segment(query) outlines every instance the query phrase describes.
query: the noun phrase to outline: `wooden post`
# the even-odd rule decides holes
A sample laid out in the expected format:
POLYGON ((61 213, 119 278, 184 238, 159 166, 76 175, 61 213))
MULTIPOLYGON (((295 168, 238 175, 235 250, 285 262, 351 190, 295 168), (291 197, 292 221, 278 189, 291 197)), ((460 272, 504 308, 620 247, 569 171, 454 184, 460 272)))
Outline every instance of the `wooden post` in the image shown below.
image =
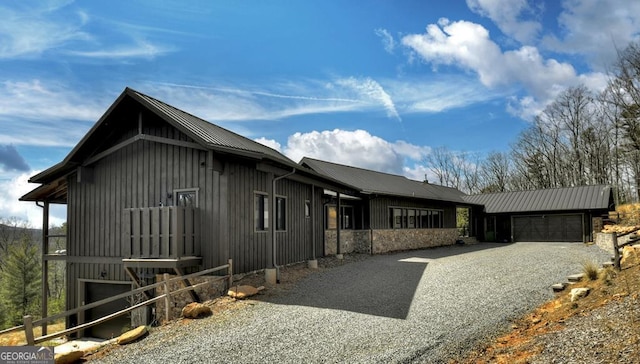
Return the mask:
POLYGON ((165 305, 165 319, 168 323, 171 319, 171 300, 169 288, 169 281, 170 277, 168 273, 164 273, 164 285, 165 297, 164 301, 165 305))
POLYGON ((32 346, 36 345, 35 344, 34 334, 33 329, 32 321, 32 316, 28 315, 24 317, 24 325, 25 335, 27 343, 27 345, 32 346))
MULTIPOLYGON (((49 292, 48 285, 48 278, 49 270, 48 261, 45 256, 49 254, 49 202, 45 200, 43 208, 42 244, 42 259, 41 263, 42 275, 41 281, 42 291, 42 302, 41 313, 43 318, 48 316, 48 296, 49 292)), ((42 335, 47 335, 47 324, 45 321, 42 325, 42 335)))
POLYGON ((228 266, 229 264, 228 271, 229 276, 228 281, 228 285, 229 289, 232 287, 233 283, 233 263, 232 259, 228 259, 228 266))
POLYGON ((615 268, 619 271, 621 270, 620 261, 619 247, 617 241, 617 234, 615 233, 610 233, 612 234, 612 238, 614 253, 614 264, 615 268))

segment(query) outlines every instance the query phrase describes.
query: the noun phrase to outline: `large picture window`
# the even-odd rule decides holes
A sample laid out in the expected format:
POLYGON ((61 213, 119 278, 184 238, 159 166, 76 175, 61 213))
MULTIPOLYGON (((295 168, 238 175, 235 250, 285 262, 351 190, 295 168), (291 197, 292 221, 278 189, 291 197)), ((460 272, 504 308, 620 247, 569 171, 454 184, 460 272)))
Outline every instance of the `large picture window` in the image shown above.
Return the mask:
POLYGON ((402 208, 390 208, 390 215, 391 219, 390 224, 391 228, 397 229, 430 228, 443 228, 443 211, 441 210, 422 209, 402 208))

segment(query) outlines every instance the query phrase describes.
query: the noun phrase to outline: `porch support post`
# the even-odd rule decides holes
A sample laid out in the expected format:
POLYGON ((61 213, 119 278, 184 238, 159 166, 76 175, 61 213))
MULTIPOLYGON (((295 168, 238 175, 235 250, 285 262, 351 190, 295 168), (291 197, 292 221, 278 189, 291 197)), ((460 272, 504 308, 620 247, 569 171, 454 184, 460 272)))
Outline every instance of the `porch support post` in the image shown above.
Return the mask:
POLYGON ((343 255, 341 251, 341 239, 340 241, 341 229, 342 216, 341 211, 341 201, 340 194, 341 193, 337 192, 337 206, 336 217, 337 221, 336 228, 336 237, 337 241, 336 256, 337 259, 341 260, 343 259, 343 255))
POLYGON ((315 185, 312 184, 311 187, 310 212, 309 210, 311 221, 311 231, 312 259, 308 261, 308 268, 313 269, 318 269, 318 262, 316 258, 316 245, 315 226, 316 222, 315 205, 315 185))
MULTIPOLYGON (((48 228, 49 222, 49 201, 44 201, 43 209, 42 236, 42 277, 41 281, 42 289, 42 304, 41 313, 43 318, 48 317, 48 261, 45 257, 48 253, 48 240, 49 232, 48 228)), ((47 321, 42 324, 42 336, 47 334, 47 321)))

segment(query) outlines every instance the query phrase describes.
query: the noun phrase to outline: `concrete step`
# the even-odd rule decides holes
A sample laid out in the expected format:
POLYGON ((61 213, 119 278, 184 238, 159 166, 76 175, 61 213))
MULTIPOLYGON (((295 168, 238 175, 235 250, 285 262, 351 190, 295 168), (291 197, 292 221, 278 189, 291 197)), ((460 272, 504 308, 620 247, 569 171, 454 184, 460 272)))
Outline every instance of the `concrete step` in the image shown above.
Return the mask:
POLYGON ((604 262, 602 265, 603 268, 613 267, 614 266, 614 262, 610 261, 612 262, 604 262))

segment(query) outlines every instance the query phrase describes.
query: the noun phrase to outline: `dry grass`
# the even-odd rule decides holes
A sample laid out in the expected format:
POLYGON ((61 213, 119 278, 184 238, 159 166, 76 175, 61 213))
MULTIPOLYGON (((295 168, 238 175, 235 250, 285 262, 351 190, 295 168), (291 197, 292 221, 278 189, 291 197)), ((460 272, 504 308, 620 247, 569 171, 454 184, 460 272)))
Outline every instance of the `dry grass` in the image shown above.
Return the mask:
MULTIPOLYGON (((24 333, 24 329, 19 331, 0 335, 0 346, 17 346, 26 345, 26 339, 24 333)), ((48 334, 64 330, 65 329, 65 325, 64 321, 47 325, 47 330, 48 334)), ((42 330, 41 326, 37 326, 39 327, 34 327, 34 334, 36 338, 42 335, 42 330)), ((46 343, 44 343, 39 345, 48 346, 46 343)))
POLYGON ((582 263, 582 273, 584 273, 586 278, 592 281, 598 280, 600 271, 599 267, 597 263, 593 261, 585 261, 583 262, 582 263))

